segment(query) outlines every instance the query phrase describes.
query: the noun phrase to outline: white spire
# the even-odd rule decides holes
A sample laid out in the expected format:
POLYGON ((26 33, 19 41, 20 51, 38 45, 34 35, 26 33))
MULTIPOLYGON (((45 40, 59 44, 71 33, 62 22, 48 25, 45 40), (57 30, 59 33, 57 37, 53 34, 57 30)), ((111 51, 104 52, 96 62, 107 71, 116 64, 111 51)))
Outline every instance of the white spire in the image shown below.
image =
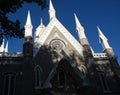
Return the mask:
POLYGON ((108 40, 102 32, 98 26, 97 27, 99 35, 99 37, 105 40, 108 40))
POLYGON ((0 47, 0 52, 4 52, 4 38, 3 41, 0 47))
POLYGON ((108 40, 102 32, 98 26, 97 27, 99 35, 99 41, 103 48, 104 49, 111 48, 109 45, 108 40))
POLYGON ((33 27, 31 22, 30 11, 28 11, 27 20, 26 19, 25 30, 25 37, 30 36, 32 37, 32 29, 33 27))
POLYGON ((80 23, 75 13, 74 13, 76 25, 76 30, 78 33, 79 39, 86 38, 84 31, 84 29, 82 25, 80 23))
POLYGON ((5 52, 8 52, 8 41, 7 41, 5 49, 5 52))
POLYGON ((28 13, 27 18, 26 25, 32 25, 31 21, 30 12, 29 10, 28 13))
POLYGON ((40 24, 37 28, 35 34, 35 38, 38 38, 43 31, 44 27, 45 29, 45 24, 44 26, 43 22, 41 17, 40 24))
POLYGON ((83 27, 82 26, 79 21, 75 13, 74 13, 76 24, 76 29, 78 30, 79 27, 83 27))
POLYGON ((55 13, 55 9, 54 8, 51 0, 50 0, 49 7, 49 14, 50 20, 55 17, 56 17, 55 13))

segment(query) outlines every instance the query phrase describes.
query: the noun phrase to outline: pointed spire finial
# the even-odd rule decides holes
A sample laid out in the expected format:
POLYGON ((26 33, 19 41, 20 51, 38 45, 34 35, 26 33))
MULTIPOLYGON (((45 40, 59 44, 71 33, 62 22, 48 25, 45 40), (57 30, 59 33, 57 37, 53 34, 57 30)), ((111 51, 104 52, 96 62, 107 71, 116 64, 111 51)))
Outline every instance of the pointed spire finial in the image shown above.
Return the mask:
POLYGON ((97 27, 99 35, 99 37, 105 40, 108 40, 102 32, 98 26, 97 27))
POLYGON ((42 17, 40 21, 41 21, 41 24, 43 24, 43 22, 42 17))
POLYGON ((31 21, 30 11, 28 11, 27 20, 26 19, 25 30, 25 37, 30 36, 32 37, 32 29, 33 27, 31 21))
POLYGON ((30 12, 28 9, 27 21, 26 20, 26 25, 32 25, 31 21, 30 12))
POLYGON ((38 27, 39 28, 44 28, 45 26, 43 23, 43 21, 41 17, 40 24, 38 27))
POLYGON ((99 35, 99 40, 100 44, 102 44, 103 49, 111 48, 109 45, 108 40, 102 32, 98 26, 97 27, 99 35))
POLYGON ((34 36, 35 40, 34 40, 35 42, 37 37, 38 38, 41 33, 43 33, 44 28, 45 30, 45 24, 44 26, 43 21, 41 17, 40 24, 37 28, 35 32, 35 36, 34 34, 35 38, 34 36))
POLYGON ((41 18, 40 22, 40 26, 44 26, 42 18, 41 18))
POLYGON ((76 25, 76 30, 78 33, 79 39, 86 38, 84 31, 84 29, 82 25, 80 23, 75 13, 74 13, 76 25))
POLYGON ((49 10, 54 10, 55 11, 54 7, 53 6, 52 1, 50 0, 49 10))
POLYGON ((7 41, 5 49, 5 52, 8 52, 8 41, 7 41))
POLYGON ((56 17, 55 13, 55 9, 54 8, 51 0, 50 1, 49 8, 49 12, 50 20, 55 17, 56 17))
POLYGON ((3 41, 0 47, 0 52, 4 52, 4 38, 3 41))
POLYGON ((78 31, 78 28, 82 27, 82 26, 79 21, 75 13, 74 13, 76 24, 76 28, 78 31))

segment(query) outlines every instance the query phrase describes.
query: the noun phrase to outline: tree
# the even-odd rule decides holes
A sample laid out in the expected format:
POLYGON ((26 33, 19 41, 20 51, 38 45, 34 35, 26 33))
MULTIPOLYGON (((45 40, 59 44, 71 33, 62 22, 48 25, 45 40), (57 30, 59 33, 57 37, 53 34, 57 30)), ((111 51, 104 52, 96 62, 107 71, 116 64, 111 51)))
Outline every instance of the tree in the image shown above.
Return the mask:
POLYGON ((43 9, 46 7, 47 7, 46 0, 0 0, 0 44, 2 43, 2 39, 5 37, 6 38, 13 38, 11 37, 19 38, 23 38, 24 34, 24 32, 23 34, 24 28, 22 27, 20 27, 20 22, 21 21, 17 20, 14 22, 10 20, 9 19, 7 16, 8 13, 12 13, 14 14, 18 9, 23 7, 24 2, 31 3, 33 2, 42 7, 40 8, 43 9))

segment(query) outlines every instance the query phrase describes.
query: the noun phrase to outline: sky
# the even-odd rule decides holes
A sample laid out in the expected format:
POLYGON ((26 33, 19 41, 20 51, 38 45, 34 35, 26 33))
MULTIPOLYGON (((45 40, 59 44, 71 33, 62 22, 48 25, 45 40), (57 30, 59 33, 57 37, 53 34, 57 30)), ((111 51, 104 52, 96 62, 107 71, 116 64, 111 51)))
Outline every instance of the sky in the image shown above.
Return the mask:
MULTIPOLYGON (((119 45, 120 37, 120 0, 52 0, 53 5, 56 11, 56 17, 72 35, 78 40, 78 36, 76 30, 74 15, 75 12, 80 22, 84 28, 85 29, 85 33, 87 37, 89 42, 95 53, 102 53, 103 49, 99 42, 97 26, 99 26, 99 27, 107 38, 110 45, 113 49, 118 58, 119 64, 120 62, 120 43, 119 45)), ((26 22, 26 19, 27 15, 29 9, 30 10, 32 23, 33 25, 33 35, 40 22, 41 17, 45 26, 49 23, 49 20, 48 7, 43 10, 41 10, 41 7, 34 3, 27 4, 25 3, 23 7, 24 8, 19 9, 15 14, 8 14, 8 16, 11 20, 15 21, 13 20, 19 19, 21 22, 21 26, 24 26, 26 22)), ((10 39, 9 42, 9 52, 22 52, 23 39, 10 39)), ((49 0, 47 0, 47 4, 49 5, 49 0)))

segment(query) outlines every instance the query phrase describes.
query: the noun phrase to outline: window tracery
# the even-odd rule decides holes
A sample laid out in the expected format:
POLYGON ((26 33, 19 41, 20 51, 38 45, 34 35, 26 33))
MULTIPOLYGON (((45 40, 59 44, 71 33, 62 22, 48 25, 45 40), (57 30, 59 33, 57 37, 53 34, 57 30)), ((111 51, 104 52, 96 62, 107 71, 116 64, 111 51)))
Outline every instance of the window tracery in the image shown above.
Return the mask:
POLYGON ((54 50, 59 51, 63 49, 64 49, 65 45, 65 44, 62 40, 58 39, 55 39, 51 41, 50 44, 51 48, 54 50))

